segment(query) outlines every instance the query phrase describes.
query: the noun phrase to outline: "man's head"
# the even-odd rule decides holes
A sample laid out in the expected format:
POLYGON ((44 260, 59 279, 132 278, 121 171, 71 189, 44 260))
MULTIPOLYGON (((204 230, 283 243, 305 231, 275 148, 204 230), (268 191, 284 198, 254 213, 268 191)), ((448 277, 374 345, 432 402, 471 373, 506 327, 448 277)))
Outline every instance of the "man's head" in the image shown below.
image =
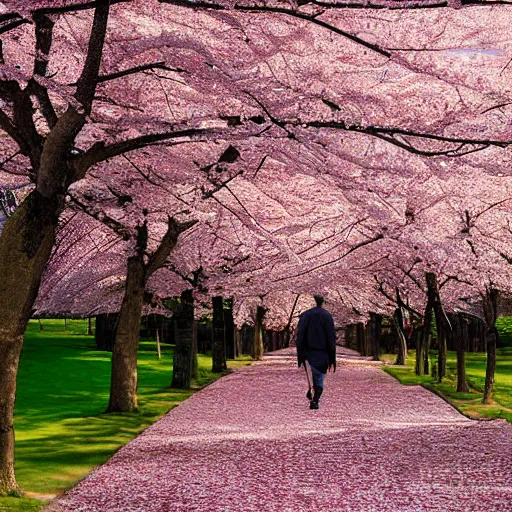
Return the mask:
POLYGON ((318 295, 314 295, 314 299, 316 303, 317 306, 320 307, 322 306, 324 302, 324 298, 322 296, 318 295))

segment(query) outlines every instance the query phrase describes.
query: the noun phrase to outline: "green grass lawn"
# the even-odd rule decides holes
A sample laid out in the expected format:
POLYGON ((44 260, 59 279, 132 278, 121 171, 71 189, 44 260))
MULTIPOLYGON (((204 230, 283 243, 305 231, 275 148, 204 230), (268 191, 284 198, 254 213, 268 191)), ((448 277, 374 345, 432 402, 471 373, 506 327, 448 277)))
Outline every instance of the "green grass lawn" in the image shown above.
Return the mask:
MULTIPOLYGON (((415 358, 415 351, 410 351, 406 366, 402 367, 396 366, 385 366, 384 370, 395 377, 403 384, 420 384, 444 397, 464 414, 473 418, 503 418, 512 423, 512 347, 498 349, 497 364, 493 399, 491 403, 485 405, 481 403, 485 379, 486 359, 486 353, 466 353, 466 369, 468 382, 470 386, 470 393, 456 393, 456 352, 448 352, 447 368, 448 376, 444 378, 442 383, 437 383, 431 376, 416 376, 414 372, 415 358)), ((432 352, 433 357, 436 353, 432 352)))
MULTIPOLYGON (((38 510, 42 503, 29 497, 48 498, 71 487, 89 473, 93 467, 107 460, 117 449, 125 444, 173 407, 197 390, 220 376, 211 372, 211 357, 199 355, 198 377, 190 391, 171 389, 173 352, 170 346, 162 345, 162 360, 157 360, 155 342, 143 340, 140 344, 138 369, 139 375, 139 412, 132 414, 102 414, 108 404, 110 380, 111 354, 95 350, 94 338, 86 335, 86 321, 68 319, 65 333, 63 321, 43 320, 44 331, 40 331, 38 321, 30 321, 20 364, 15 415, 16 441, 16 472, 18 483, 26 494, 24 498, 0 498, 0 511, 38 510)), ((229 367, 250 363, 246 361, 229 361, 229 367)))

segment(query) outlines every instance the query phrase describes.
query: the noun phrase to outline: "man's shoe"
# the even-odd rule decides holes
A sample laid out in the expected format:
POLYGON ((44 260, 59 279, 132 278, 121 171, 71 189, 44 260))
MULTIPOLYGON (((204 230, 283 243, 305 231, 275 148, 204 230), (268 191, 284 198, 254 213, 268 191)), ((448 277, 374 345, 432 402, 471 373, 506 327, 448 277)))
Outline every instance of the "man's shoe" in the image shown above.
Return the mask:
POLYGON ((313 400, 310 403, 310 409, 319 409, 318 403, 313 400))
POLYGON ((312 396, 311 389, 309 389, 306 394, 306 398, 311 401, 313 397, 312 396))
POLYGON ((320 398, 323 392, 323 388, 317 387, 315 385, 314 390, 314 395, 312 399, 312 400, 318 404, 320 398))

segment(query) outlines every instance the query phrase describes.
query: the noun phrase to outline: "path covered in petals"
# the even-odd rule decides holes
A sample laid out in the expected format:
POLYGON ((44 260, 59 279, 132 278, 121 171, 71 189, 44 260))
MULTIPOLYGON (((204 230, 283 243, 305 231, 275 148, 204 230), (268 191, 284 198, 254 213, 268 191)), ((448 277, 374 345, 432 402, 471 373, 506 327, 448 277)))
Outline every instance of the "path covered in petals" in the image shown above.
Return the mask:
POLYGON ((494 512, 512 510, 512 427, 503 421, 479 422, 468 420, 439 398, 419 387, 404 387, 377 367, 356 359, 343 359, 335 374, 329 374, 319 411, 309 410, 303 369, 299 370, 289 352, 284 351, 278 356, 266 357, 264 362, 232 373, 191 397, 122 449, 106 464, 96 470, 75 488, 50 506, 52 512, 166 511, 279 512, 348 511, 360 512, 477 511, 494 512))

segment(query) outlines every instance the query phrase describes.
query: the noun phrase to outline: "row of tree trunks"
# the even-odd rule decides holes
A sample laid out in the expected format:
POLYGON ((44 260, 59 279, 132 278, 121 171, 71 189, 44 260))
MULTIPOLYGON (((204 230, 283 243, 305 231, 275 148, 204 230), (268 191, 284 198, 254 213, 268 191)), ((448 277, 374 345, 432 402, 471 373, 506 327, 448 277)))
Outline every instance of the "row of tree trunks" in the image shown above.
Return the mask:
MULTIPOLYGON (((468 343, 466 347, 467 352, 486 352, 486 323, 483 319, 471 316, 467 317, 468 325, 468 343)), ((447 345, 447 350, 451 350, 456 351, 457 347, 449 336, 445 336, 447 345)))
POLYGON ((280 331, 264 330, 263 341, 264 351, 267 352, 279 350, 285 348, 289 345, 289 332, 285 331, 280 331))

